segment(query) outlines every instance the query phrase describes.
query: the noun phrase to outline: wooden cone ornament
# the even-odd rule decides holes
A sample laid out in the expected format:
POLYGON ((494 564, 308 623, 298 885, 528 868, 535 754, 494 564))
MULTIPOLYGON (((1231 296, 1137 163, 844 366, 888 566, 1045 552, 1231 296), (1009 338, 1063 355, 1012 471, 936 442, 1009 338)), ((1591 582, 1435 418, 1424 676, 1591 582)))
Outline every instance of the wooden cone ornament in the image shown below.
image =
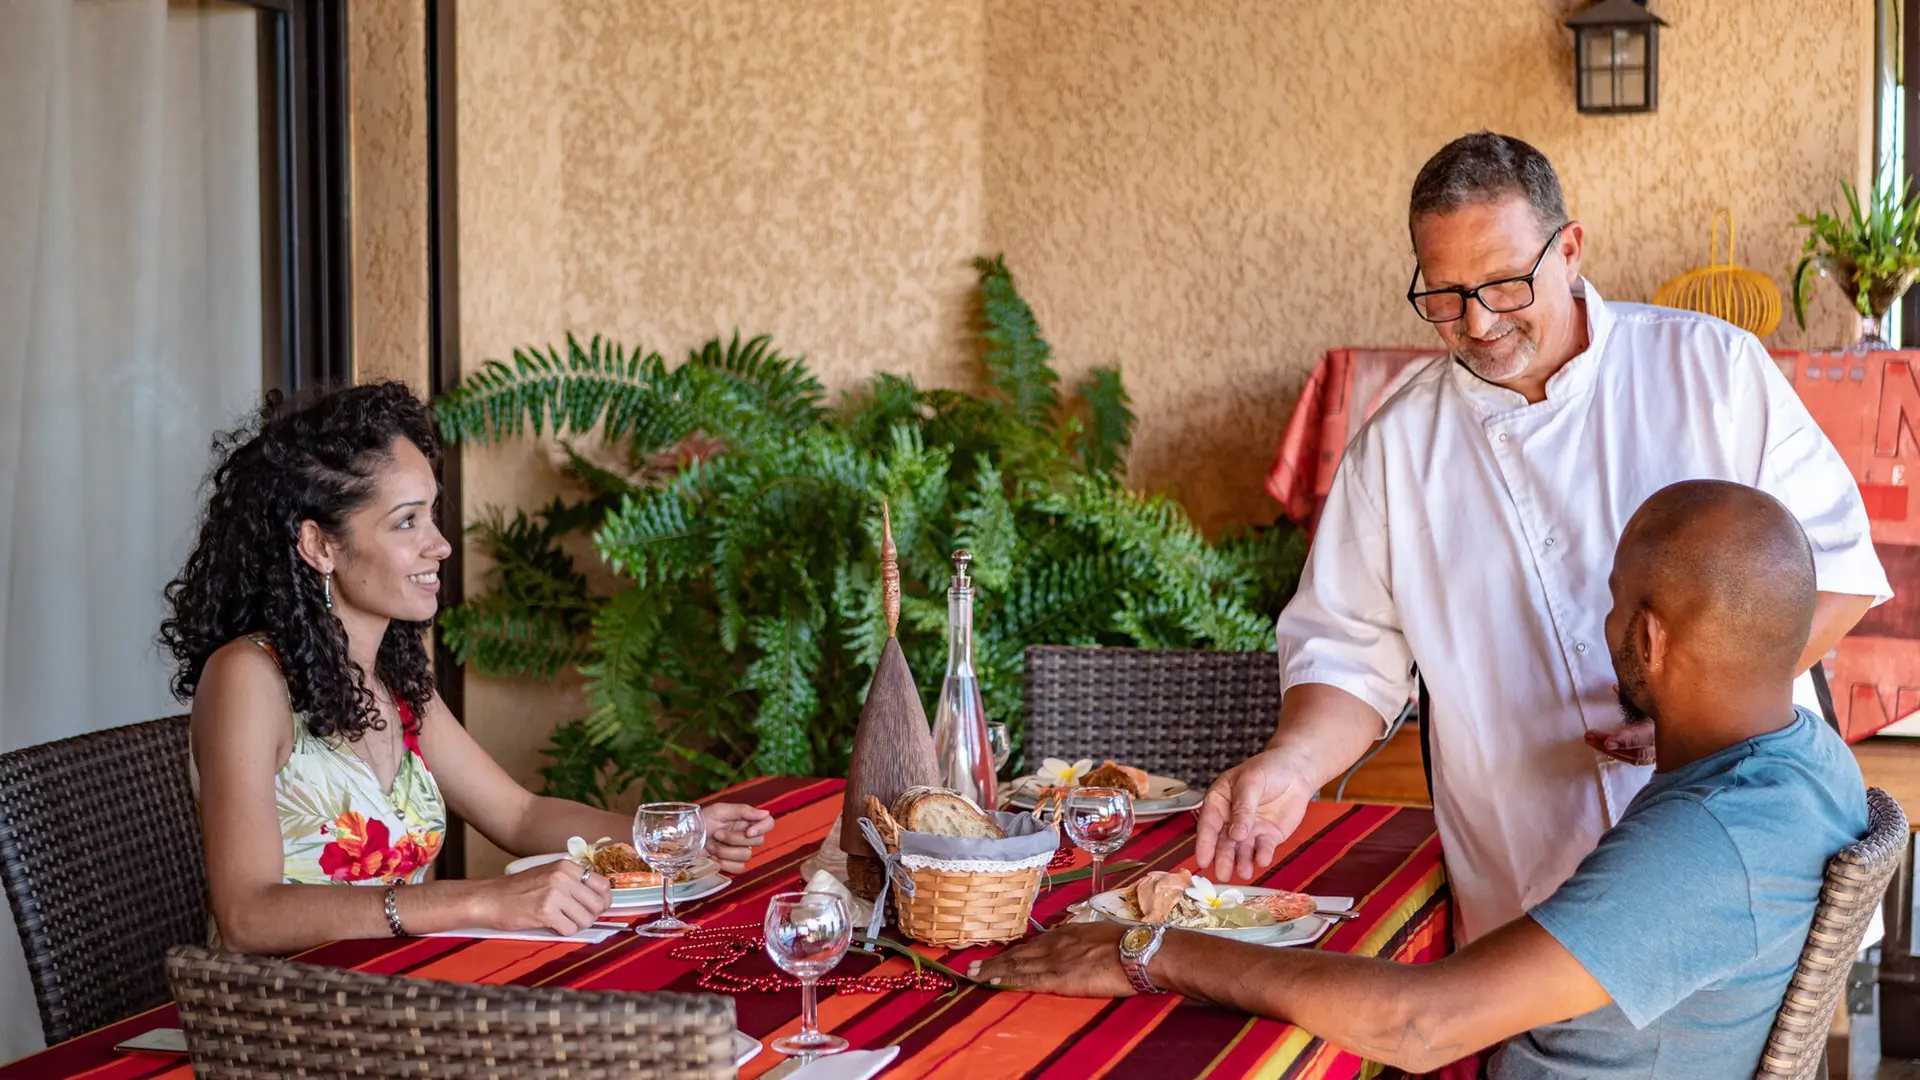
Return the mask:
POLYGON ((888 509, 883 503, 883 531, 881 561, 883 600, 888 634, 859 718, 854 740, 840 832, 840 844, 847 857, 849 891, 868 901, 880 894, 884 865, 867 844, 858 823, 868 794, 887 807, 907 788, 936 785, 938 774, 930 726, 914 680, 897 638, 901 591, 899 569, 888 509))

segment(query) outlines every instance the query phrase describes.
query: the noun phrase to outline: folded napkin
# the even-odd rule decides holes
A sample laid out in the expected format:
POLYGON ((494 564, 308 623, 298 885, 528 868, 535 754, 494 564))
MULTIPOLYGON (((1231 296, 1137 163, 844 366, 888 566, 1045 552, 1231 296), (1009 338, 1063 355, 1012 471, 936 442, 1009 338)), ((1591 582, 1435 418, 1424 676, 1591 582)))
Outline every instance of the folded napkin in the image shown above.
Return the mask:
POLYGON ((840 879, 824 868, 814 872, 803 889, 803 893, 839 896, 848 909, 851 922, 856 926, 865 926, 872 912, 871 903, 854 896, 840 879))
POLYGON ((547 930, 507 931, 473 928, 464 928, 431 933, 421 936, 436 937, 495 939, 529 941, 551 943, 567 942, 583 944, 597 944, 622 931, 614 929, 585 929, 573 935, 563 937, 547 930))
POLYGON ((787 1074, 787 1080, 869 1080, 891 1064, 898 1055, 900 1048, 896 1045, 877 1050, 851 1050, 838 1054, 817 1058, 787 1074))

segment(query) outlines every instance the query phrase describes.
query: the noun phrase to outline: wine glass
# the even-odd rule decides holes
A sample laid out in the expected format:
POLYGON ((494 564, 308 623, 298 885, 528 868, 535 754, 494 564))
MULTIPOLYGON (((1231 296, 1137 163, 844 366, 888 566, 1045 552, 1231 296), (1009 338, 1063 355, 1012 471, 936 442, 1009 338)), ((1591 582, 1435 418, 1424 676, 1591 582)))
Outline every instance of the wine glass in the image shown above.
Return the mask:
POLYGON ((797 978, 801 985, 802 1007, 800 1032, 771 1042, 772 1049, 782 1054, 815 1056, 841 1052, 850 1046, 846 1039, 818 1031, 816 980, 837 965, 849 947, 852 933, 851 919, 842 898, 830 894, 789 892, 775 895, 769 903, 764 924, 766 953, 778 967, 797 978))
POLYGON ((1104 857, 1120 850, 1130 837, 1134 821, 1133 799, 1129 792, 1114 788, 1082 787, 1074 790, 1065 800, 1062 810, 1063 823, 1070 839, 1076 846, 1090 854, 1092 861, 1092 890, 1095 897, 1104 891, 1104 857))
POLYGON ((636 934, 652 937, 678 937, 693 929, 692 925, 677 919, 673 912, 672 886, 697 860, 705 846, 706 830, 699 806, 691 803, 665 802, 640 805, 636 812, 633 830, 635 848, 650 868, 661 876, 662 917, 635 929, 636 934))
POLYGON ((1002 722, 992 722, 987 724, 988 743, 993 769, 997 776, 1011 757, 1012 750, 1009 731, 1006 724, 1002 722))

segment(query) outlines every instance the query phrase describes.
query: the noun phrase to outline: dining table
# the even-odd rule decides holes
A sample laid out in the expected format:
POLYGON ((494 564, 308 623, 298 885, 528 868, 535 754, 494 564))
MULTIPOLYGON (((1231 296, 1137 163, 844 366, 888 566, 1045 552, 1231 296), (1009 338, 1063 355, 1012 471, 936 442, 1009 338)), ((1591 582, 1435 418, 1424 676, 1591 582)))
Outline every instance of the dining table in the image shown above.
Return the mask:
MULTIPOLYGON (((995 1080, 1339 1078, 1397 1075, 1297 1027, 1170 995, 1077 1000, 921 976, 922 987, 884 986, 916 971, 907 957, 883 951, 873 955, 850 951, 833 975, 872 976, 879 985, 822 989, 820 1025, 860 1048, 901 1047, 885 1080, 949 1077, 995 1080)), ((756 939, 770 896, 801 887, 801 864, 816 852, 841 814, 844 780, 771 777, 749 780, 712 797, 760 805, 775 814, 775 828, 749 865, 723 892, 677 907, 712 940, 734 938, 732 951, 619 932, 597 943, 434 937, 333 941, 296 955, 299 962, 436 980, 633 992, 734 989, 738 1028, 763 1043, 799 1029, 799 990, 769 987, 775 971, 762 952, 743 945, 756 939)), ((1254 884, 1352 900, 1358 918, 1334 922, 1309 947, 1413 964, 1438 959, 1451 950, 1450 903, 1432 811, 1420 808, 1317 801, 1254 884)), ((70 1077, 91 1080, 184 1080, 192 1075, 185 1059, 117 1054, 114 1045, 143 1031, 179 1025, 169 1003, 0 1067, 0 1080, 70 1077)), ((1151 870, 1195 869, 1196 816, 1182 813, 1140 823, 1111 865, 1135 864, 1107 876, 1111 888, 1151 870)), ((1041 886, 1032 914, 1044 927, 1067 921, 1090 894, 1083 852, 1062 853, 1041 886)), ((944 948, 916 945, 914 951, 959 973, 1003 946, 944 948)), ((769 1048, 740 1067, 743 1080, 764 1076, 785 1060, 769 1048)))

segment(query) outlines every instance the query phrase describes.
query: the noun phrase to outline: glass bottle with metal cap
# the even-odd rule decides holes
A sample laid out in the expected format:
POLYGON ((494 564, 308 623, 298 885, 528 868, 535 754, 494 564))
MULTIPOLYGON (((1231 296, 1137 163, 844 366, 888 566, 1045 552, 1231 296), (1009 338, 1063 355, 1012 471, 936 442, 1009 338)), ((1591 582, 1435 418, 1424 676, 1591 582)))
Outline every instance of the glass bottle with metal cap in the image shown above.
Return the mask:
POLYGON ((996 787, 984 707, 973 659, 973 583, 967 572, 973 556, 962 549, 952 555, 955 571, 948 591, 949 611, 949 658, 934 721, 933 738, 941 784, 968 799, 984 810, 996 809, 996 787))

